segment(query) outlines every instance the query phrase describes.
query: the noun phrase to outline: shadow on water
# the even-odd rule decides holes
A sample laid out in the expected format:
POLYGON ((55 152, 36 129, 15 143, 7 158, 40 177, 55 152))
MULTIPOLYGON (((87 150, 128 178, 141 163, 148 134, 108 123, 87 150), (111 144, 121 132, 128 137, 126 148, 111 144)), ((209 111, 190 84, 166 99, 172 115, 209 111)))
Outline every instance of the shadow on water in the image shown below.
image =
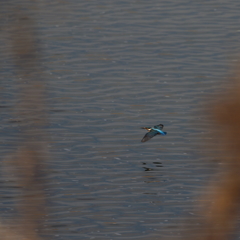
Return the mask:
MULTIPOLYGON (((162 163, 160 162, 154 162, 152 163, 156 166, 152 168, 150 167, 145 166, 143 167, 144 171, 159 171, 158 167, 159 169, 159 167, 163 167, 162 163)), ((147 165, 147 163, 142 163, 142 165, 147 165)))

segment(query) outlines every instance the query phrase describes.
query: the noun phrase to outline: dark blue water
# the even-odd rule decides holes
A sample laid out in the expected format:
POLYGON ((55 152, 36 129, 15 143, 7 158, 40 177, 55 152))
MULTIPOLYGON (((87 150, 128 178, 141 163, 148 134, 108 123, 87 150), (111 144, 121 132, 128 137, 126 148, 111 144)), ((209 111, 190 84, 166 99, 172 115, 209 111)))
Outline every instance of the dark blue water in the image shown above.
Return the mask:
MULTIPOLYGON (((54 232, 51 236, 57 239, 158 239, 164 237, 179 236, 185 219, 197 219, 193 209, 199 205, 196 200, 205 190, 208 181, 216 171, 217 165, 210 149, 205 149, 205 142, 209 140, 209 133, 213 124, 204 110, 208 101, 214 99, 216 94, 225 88, 226 77, 236 61, 240 49, 239 40, 240 28, 239 1, 234 0, 226 1, 108 1, 40 1, 36 8, 28 8, 34 14, 42 56, 43 72, 46 77, 49 124, 48 128, 49 140, 48 148, 52 156, 48 163, 50 169, 47 184, 49 211, 46 227, 54 232), (156 125, 160 123, 164 124, 164 131, 169 133, 165 136, 157 136, 145 143, 140 142, 146 131, 139 128, 156 125)), ((4 29, 2 34, 0 50, 3 57, 0 61, 2 67, 1 78, 1 95, 0 104, 6 107, 1 108, 2 132, 0 136, 2 157, 6 156, 16 148, 15 143, 18 134, 18 124, 8 120, 15 117, 13 113, 17 88, 14 82, 14 67, 11 61, 7 40, 7 10, 1 24, 4 29)), ((2 197, 3 215, 9 215, 15 198, 10 185, 5 194, 12 195, 12 202, 2 197)))

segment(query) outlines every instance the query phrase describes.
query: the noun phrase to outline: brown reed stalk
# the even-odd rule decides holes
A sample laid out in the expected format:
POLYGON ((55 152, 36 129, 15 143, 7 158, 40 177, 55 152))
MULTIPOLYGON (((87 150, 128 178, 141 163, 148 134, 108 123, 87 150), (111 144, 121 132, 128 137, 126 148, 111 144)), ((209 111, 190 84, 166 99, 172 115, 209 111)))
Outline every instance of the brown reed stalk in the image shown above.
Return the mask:
POLYGON ((237 69, 234 76, 230 80, 232 87, 225 94, 221 94, 214 110, 214 118, 220 127, 220 131, 217 131, 217 136, 221 143, 220 145, 223 150, 222 160, 225 164, 225 174, 222 179, 221 178, 217 187, 217 191, 213 194, 212 199, 213 203, 210 209, 211 214, 208 214, 208 222, 210 227, 208 232, 208 236, 206 239, 213 240, 230 239, 231 233, 237 230, 235 227, 237 217, 239 216, 240 198, 240 71, 237 69))
POLYGON ((215 132, 215 140, 218 141, 220 154, 222 155, 214 156, 218 158, 222 161, 224 167, 222 170, 222 174, 218 180, 218 183, 211 187, 212 193, 205 195, 204 199, 209 205, 203 213, 204 218, 200 230, 194 233, 194 239, 199 240, 229 240, 234 237, 234 233, 238 232, 236 227, 237 217, 239 217, 240 197, 240 71, 237 70, 230 81, 231 87, 227 87, 228 90, 218 96, 215 102, 210 109, 212 115, 217 128, 215 132))
POLYGON ((38 234, 41 230, 43 225, 42 221, 45 214, 45 208, 44 181, 43 182, 46 156, 46 134, 44 130, 47 121, 45 111, 44 95, 45 87, 43 73, 40 67, 41 63, 39 55, 40 50, 36 38, 36 34, 34 20, 24 6, 19 6, 14 11, 13 18, 8 27, 10 34, 10 38, 12 50, 12 58, 17 70, 17 85, 19 90, 18 103, 15 107, 16 113, 18 117, 21 121, 20 125, 21 133, 18 137, 19 141, 19 149, 15 154, 14 161, 11 162, 19 186, 22 192, 20 204, 17 207, 20 214, 20 218, 15 220, 16 225, 13 231, 11 226, 0 226, 1 239, 17 239, 36 240, 40 239, 38 234))

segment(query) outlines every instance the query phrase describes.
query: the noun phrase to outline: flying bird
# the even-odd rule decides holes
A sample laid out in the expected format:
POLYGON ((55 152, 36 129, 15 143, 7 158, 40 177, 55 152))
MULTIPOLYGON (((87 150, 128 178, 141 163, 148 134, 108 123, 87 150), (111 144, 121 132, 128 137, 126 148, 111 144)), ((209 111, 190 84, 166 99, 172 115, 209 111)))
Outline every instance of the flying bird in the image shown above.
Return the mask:
POLYGON ((163 131, 162 130, 164 126, 163 124, 158 124, 160 125, 157 125, 153 127, 142 127, 142 129, 145 129, 149 132, 147 133, 146 133, 142 140, 141 141, 141 142, 145 142, 149 140, 155 136, 159 134, 161 135, 165 135, 168 133, 163 131))

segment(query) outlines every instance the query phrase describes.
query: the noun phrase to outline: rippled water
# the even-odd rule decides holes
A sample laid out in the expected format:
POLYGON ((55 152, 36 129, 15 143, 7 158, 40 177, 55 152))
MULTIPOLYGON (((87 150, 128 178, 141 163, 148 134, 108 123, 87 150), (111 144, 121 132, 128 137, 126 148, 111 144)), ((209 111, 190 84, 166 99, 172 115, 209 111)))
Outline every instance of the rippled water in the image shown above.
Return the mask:
MULTIPOLYGON (((40 1, 37 8, 30 11, 37 11, 35 17, 42 49, 43 66, 47 82, 47 104, 50 124, 48 128, 50 140, 48 145, 52 158, 48 164, 51 170, 48 177, 49 218, 46 223, 47 228, 53 230, 57 239, 155 239, 171 236, 178 236, 185 218, 196 219, 193 208, 197 205, 196 198, 203 193, 206 182, 212 175, 216 166, 214 159, 204 147, 204 142, 209 138, 207 134, 212 124, 203 110, 208 100, 214 98, 215 94, 223 89, 225 78, 239 51, 239 20, 239 1, 139 1, 103 1, 40 1), (140 142, 146 131, 139 128, 156 125, 160 123, 164 124, 164 130, 169 133, 165 136, 157 136, 145 143, 140 142)), ((14 84, 14 69, 5 43, 0 48, 3 57, 0 61, 2 66, 1 87, 2 91, 1 106, 2 131, 0 137, 2 145, 1 152, 3 156, 13 151, 19 124, 8 120, 13 118, 12 109, 16 100, 14 95, 17 90, 14 84)), ((6 186, 6 198, 11 195, 12 201, 2 197, 3 215, 11 212, 11 204, 15 201, 12 188, 6 186)), ((4 43, 4 32, 1 42, 4 43)), ((4 18, 2 25, 8 20, 4 18)))

